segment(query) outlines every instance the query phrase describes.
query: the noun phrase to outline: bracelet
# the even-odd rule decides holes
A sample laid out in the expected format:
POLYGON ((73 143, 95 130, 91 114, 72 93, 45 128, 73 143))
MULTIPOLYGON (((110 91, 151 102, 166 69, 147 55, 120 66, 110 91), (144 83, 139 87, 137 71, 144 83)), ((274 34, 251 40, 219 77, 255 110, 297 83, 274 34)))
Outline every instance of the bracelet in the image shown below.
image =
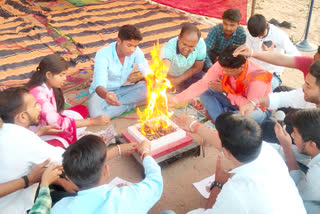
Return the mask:
POLYGON ((216 186, 221 189, 222 189, 223 186, 224 185, 216 181, 215 181, 211 184, 210 189, 210 191, 216 186))
POLYGON ((88 118, 91 126, 93 126, 94 125, 93 120, 92 118, 88 118))
POLYGON ((189 126, 189 130, 191 131, 192 129, 192 125, 198 121, 196 120, 195 120, 191 122, 189 126))
POLYGON ((249 101, 255 108, 256 109, 258 107, 256 103, 252 100, 249 100, 249 101))
POLYGON ((23 178, 25 183, 25 187, 23 188, 28 188, 29 186, 29 180, 27 176, 23 176, 22 178, 23 178))
POLYGON ((200 125, 199 121, 198 123, 196 123, 195 127, 193 132, 196 133, 197 133, 197 131, 200 125))
POLYGON ((120 145, 116 145, 118 149, 119 156, 121 156, 121 150, 120 145))

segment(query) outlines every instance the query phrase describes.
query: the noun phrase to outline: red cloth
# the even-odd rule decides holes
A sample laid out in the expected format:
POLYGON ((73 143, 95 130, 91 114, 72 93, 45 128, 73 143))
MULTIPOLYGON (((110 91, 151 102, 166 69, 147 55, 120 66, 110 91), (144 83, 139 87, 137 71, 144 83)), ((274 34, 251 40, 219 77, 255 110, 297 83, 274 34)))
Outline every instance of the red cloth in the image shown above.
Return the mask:
POLYGON ((245 25, 246 23, 247 5, 247 0, 192 0, 152 0, 155 2, 182 10, 188 12, 200 15, 212 17, 221 19, 224 11, 231 8, 237 8, 240 10, 242 17, 240 23, 245 25))
POLYGON ((66 149, 65 146, 61 143, 62 142, 57 139, 53 139, 51 140, 46 141, 47 143, 55 147, 60 147, 64 149, 66 149))
POLYGON ((71 107, 67 109, 64 110, 71 110, 77 112, 85 119, 88 115, 89 114, 88 109, 85 105, 76 105, 71 107))

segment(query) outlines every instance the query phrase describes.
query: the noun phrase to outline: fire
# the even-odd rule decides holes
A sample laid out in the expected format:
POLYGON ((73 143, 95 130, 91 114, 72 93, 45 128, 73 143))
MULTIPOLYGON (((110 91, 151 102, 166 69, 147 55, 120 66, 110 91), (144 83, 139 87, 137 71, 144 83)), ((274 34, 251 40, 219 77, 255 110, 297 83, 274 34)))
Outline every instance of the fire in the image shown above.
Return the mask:
POLYGON ((172 114, 172 112, 169 112, 168 109, 166 91, 167 89, 172 87, 170 80, 166 79, 168 68, 163 62, 160 58, 160 53, 159 42, 154 46, 151 52, 152 57, 151 72, 145 76, 147 87, 147 105, 144 111, 142 113, 138 107, 137 112, 139 116, 139 121, 141 124, 141 132, 144 136, 148 132, 149 134, 153 134, 158 132, 162 129, 166 129, 170 126, 165 118, 169 118, 172 114))

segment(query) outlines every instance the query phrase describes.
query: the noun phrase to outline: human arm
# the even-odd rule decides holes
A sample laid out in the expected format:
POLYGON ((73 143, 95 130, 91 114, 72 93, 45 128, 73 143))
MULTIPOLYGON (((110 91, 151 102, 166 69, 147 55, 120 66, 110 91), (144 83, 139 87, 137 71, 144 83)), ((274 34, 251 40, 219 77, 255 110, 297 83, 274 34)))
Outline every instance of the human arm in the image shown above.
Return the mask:
POLYGON ((48 186, 52 183, 57 179, 58 179, 62 172, 62 166, 55 166, 52 162, 47 169, 45 171, 42 176, 39 193, 34 204, 32 208, 29 212, 29 214, 50 214, 50 210, 51 208, 52 202, 50 194, 50 190, 48 186))
POLYGON ((195 119, 190 117, 186 115, 182 115, 177 118, 176 122, 178 126, 188 131, 194 132, 204 139, 204 142, 206 142, 212 145, 217 149, 220 151, 221 149, 222 148, 220 139, 218 135, 218 132, 215 130, 210 129, 201 123, 195 121, 195 119))
POLYGON ((252 81, 249 85, 245 96, 232 94, 230 92, 227 96, 233 105, 241 106, 249 102, 249 100, 257 99, 261 97, 263 97, 270 92, 271 92, 271 88, 270 83, 266 83, 261 81, 252 81))
POLYGON ((144 141, 139 145, 138 150, 139 154, 142 159, 142 163, 145 171, 145 179, 139 183, 129 186, 119 187, 122 189, 121 192, 125 192, 128 199, 122 202, 122 205, 133 209, 137 213, 147 213, 151 207, 153 207, 156 202, 160 199, 163 189, 163 182, 161 172, 161 168, 156 162, 149 154, 150 150, 150 146, 151 146, 149 141, 144 141))
POLYGON ((284 125, 284 127, 283 127, 277 122, 276 121, 274 129, 276 136, 279 141, 281 146, 283 149, 284 154, 289 171, 295 170, 299 170, 299 168, 293 152, 292 147, 292 141, 290 136, 287 132, 284 125))
POLYGON ((283 54, 277 52, 269 51, 255 51, 248 47, 248 45, 244 44, 239 47, 234 51, 233 56, 235 57, 239 55, 242 55, 248 57, 253 57, 259 60, 275 65, 292 68, 296 68, 296 65, 293 56, 287 56, 283 54))
POLYGON ((107 149, 107 160, 110 160, 116 157, 121 156, 126 156, 132 154, 135 150, 137 146, 137 143, 127 143, 125 144, 119 144, 110 148, 107 149))
MULTIPOLYGON (((5 183, 0 184, 0 198, 16 191, 26 187, 26 183, 24 179, 23 178, 19 178, 5 183)), ((43 173, 45 170, 45 168, 44 168, 49 162, 49 160, 44 161, 44 162, 33 167, 32 171, 28 174, 26 179, 28 180, 28 186, 30 186, 34 184, 39 182, 43 173)))
POLYGON ((222 69, 219 63, 217 62, 212 66, 211 66, 207 73, 198 81, 187 88, 187 89, 175 96, 175 98, 178 104, 181 104, 192 99, 193 98, 201 94, 208 89, 209 82, 214 81, 216 81, 222 74, 222 69))
POLYGON ((171 84, 175 86, 178 85, 183 82, 189 79, 194 75, 202 71, 203 65, 204 65, 204 61, 202 60, 200 61, 195 61, 194 65, 183 73, 182 75, 178 76, 168 76, 169 81, 170 79, 171 84))
POLYGON ((117 98, 116 94, 110 91, 106 91, 108 90, 102 86, 98 86, 95 91, 97 94, 99 96, 106 101, 107 104, 115 106, 120 106, 121 104, 119 100, 117 98))

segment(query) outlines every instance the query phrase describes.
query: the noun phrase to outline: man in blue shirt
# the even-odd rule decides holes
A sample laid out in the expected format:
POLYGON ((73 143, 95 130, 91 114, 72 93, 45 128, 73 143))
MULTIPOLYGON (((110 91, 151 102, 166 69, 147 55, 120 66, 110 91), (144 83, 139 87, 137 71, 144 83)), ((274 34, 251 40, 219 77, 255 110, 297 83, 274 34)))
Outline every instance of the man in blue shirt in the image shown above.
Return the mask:
POLYGON ((112 43, 108 46, 103 48, 98 51, 95 58, 93 82, 89 90, 90 95, 89 98, 88 106, 91 117, 95 117, 101 115, 106 115, 111 118, 118 116, 125 112, 129 111, 139 103, 145 101, 146 97, 146 87, 144 79, 145 72, 149 68, 148 63, 138 45, 142 38, 140 31, 134 25, 123 25, 119 31, 117 41, 112 43))
POLYGON ((139 155, 142 159, 145 172, 145 179, 139 183, 128 186, 114 187, 106 184, 109 176, 109 168, 107 164, 107 160, 106 145, 100 137, 93 135, 87 135, 68 147, 63 156, 63 167, 67 177, 71 180, 78 186, 80 190, 76 196, 68 197, 61 199, 52 209, 50 214, 68 214, 72 213, 83 214, 104 214, 108 213, 135 214, 146 214, 160 198, 163 190, 163 182, 159 165, 155 161, 149 154, 151 145, 149 141, 145 141, 140 144, 138 148, 139 155))
POLYGON ((207 36, 205 40, 206 45, 207 49, 207 56, 205 60, 204 69, 202 69, 206 72, 212 64, 214 64, 221 51, 230 44, 234 43, 240 45, 245 43, 246 39, 246 34, 244 29, 240 26, 239 26, 241 18, 241 14, 239 9, 234 8, 232 9, 225 10, 222 16, 222 20, 223 20, 222 24, 217 25, 213 27, 207 36), (209 58, 216 59, 213 63, 209 58))
POLYGON ((202 69, 206 55, 206 46, 204 41, 201 37, 201 34, 198 28, 194 25, 190 23, 183 23, 181 31, 178 37, 173 38, 166 43, 162 49, 161 56, 164 62, 169 68, 168 74, 168 78, 177 91, 178 92, 182 91, 188 87, 193 83, 199 80, 203 75, 202 69))

